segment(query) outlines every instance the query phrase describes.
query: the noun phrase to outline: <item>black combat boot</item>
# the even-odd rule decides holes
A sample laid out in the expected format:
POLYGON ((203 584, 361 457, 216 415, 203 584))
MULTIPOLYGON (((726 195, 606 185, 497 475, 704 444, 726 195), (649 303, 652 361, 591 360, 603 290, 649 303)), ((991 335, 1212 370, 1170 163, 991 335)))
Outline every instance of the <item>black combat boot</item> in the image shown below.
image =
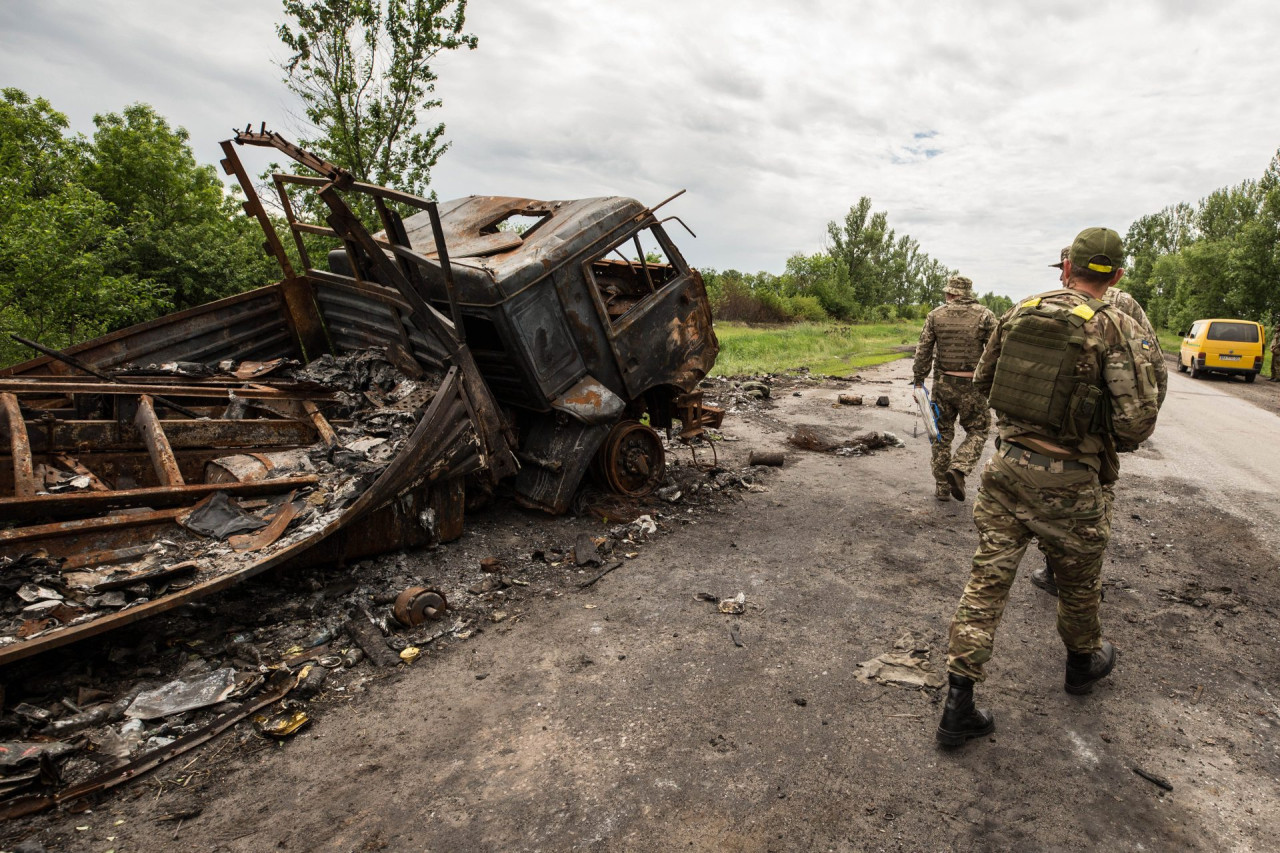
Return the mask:
POLYGON ((1089 693, 1096 682, 1108 675, 1114 667, 1118 653, 1112 643, 1103 639, 1101 649, 1090 654, 1084 653, 1068 652, 1064 687, 1067 693, 1078 695, 1089 693))
POLYGON ((946 478, 950 488, 951 496, 957 500, 962 502, 966 499, 965 482, 965 474, 956 468, 951 468, 946 473, 946 478))
POLYGON ((1033 584, 1047 592, 1054 597, 1058 596, 1058 589, 1053 570, 1046 565, 1046 566, 1033 570, 1029 578, 1033 584))
POLYGON ((974 680, 952 673, 948 675, 950 687, 944 708, 944 712, 937 731, 937 741, 944 746, 960 746, 969 739, 990 735, 994 730, 994 721, 992 713, 988 710, 975 708, 973 693, 974 680))

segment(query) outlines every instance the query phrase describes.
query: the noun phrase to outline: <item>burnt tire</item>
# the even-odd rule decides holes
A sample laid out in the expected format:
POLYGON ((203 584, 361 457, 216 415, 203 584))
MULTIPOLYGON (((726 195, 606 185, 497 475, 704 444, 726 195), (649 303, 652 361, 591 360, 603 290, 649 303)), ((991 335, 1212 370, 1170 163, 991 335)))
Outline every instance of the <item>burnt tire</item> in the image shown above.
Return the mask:
POLYGON ((610 490, 629 497, 644 497, 655 491, 665 479, 665 452, 661 437, 650 427, 635 420, 624 420, 615 425, 606 437, 597 455, 596 464, 601 477, 610 490))

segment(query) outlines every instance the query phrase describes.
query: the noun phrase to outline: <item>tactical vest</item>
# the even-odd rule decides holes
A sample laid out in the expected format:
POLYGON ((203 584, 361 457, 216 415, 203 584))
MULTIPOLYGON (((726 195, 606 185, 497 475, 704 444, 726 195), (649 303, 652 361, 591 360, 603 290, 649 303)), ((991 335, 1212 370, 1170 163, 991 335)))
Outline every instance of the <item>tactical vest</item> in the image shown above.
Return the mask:
POLYGON ((976 366, 983 352, 983 342, 979 340, 979 328, 982 317, 981 312, 973 310, 973 302, 960 305, 949 305, 936 312, 933 323, 936 340, 937 362, 942 371, 972 371, 976 366))
POLYGON ((1075 440, 1102 431, 1105 415, 1105 393, 1098 385, 1077 373, 1085 338, 1084 325, 1108 305, 1098 299, 1075 305, 1044 301, 1036 297, 1022 303, 1007 326, 989 397, 990 406, 1008 417, 1040 427, 1048 437, 1075 440))

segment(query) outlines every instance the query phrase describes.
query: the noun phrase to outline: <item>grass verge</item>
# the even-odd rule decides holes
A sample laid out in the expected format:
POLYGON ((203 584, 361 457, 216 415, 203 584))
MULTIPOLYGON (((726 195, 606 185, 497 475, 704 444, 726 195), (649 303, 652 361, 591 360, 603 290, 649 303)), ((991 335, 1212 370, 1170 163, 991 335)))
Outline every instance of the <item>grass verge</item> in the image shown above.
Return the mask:
POLYGON ((921 324, 908 322, 858 325, 827 323, 807 323, 763 326, 729 322, 716 322, 715 330, 721 346, 713 375, 738 375, 760 373, 778 373, 806 366, 814 374, 848 375, 860 367, 870 366, 910 356, 900 348, 914 345, 918 340, 921 324))

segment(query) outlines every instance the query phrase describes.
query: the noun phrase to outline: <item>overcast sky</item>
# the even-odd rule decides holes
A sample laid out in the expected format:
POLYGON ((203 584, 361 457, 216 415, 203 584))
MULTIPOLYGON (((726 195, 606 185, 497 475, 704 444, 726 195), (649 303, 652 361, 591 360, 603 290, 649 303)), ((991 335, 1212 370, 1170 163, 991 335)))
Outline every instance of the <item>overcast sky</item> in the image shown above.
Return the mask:
MULTIPOLYGON (((439 59, 441 110, 453 146, 432 175, 440 198, 490 193, 551 199, 620 194, 654 203, 685 187, 689 193, 668 207, 699 234, 676 236, 693 265, 780 272, 788 255, 822 249, 826 226, 865 194, 930 255, 972 277, 978 289, 1020 297, 1052 286, 1057 251, 1083 227, 1107 224, 1123 233, 1134 218, 1261 174, 1280 145, 1280 3, 1162 0, 1088 4, 1053 2, 880 2, 653 0, 636 4, 582 0, 472 1, 467 22, 480 48, 439 59)), ((82 132, 92 132, 92 116, 141 100, 190 132, 198 160, 217 162, 217 142, 249 122, 298 136, 298 108, 276 64, 285 54, 273 31, 282 14, 276 0, 26 0, 0 0, 0 84, 46 97, 82 132)))

